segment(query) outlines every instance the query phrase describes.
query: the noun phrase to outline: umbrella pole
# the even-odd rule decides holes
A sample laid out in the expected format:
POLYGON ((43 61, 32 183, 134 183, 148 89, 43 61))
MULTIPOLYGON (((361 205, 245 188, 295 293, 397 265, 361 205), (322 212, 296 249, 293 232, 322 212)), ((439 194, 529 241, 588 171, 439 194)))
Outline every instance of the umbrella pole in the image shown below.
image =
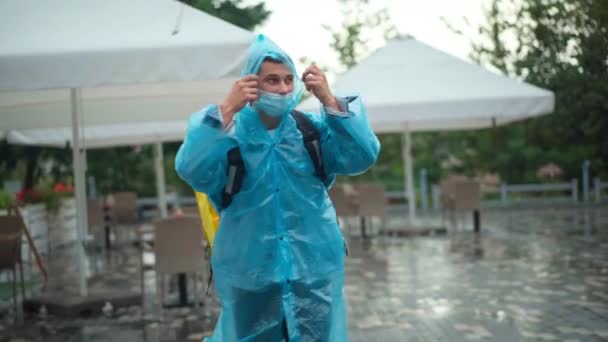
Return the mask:
POLYGON ((411 224, 415 220, 416 216, 416 201, 414 188, 413 173, 413 164, 411 150, 411 131, 406 126, 404 133, 402 141, 402 147, 404 162, 405 194, 407 199, 408 207, 408 220, 411 224))
POLYGON ((86 257, 83 243, 84 235, 88 230, 86 226, 86 199, 85 176, 83 157, 80 139, 79 122, 81 107, 81 90, 76 88, 70 89, 72 120, 72 141, 73 167, 75 191, 76 213, 77 225, 76 225, 78 241, 77 245, 79 276, 79 287, 81 296, 86 297, 87 293, 86 268, 86 257))
POLYGON ((161 218, 165 218, 168 216, 167 207, 166 189, 165 182, 165 175, 163 161, 163 149, 162 142, 156 142, 155 145, 155 155, 154 162, 155 166, 156 186, 158 202, 158 206, 160 211, 161 218))

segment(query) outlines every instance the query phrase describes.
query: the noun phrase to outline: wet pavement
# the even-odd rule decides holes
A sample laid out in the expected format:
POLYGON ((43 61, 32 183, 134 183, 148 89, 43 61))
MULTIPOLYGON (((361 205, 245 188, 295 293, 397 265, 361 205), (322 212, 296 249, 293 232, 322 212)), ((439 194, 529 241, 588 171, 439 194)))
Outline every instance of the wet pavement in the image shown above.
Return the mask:
MULTIPOLYGON (((356 237, 349 239, 349 256, 346 261, 347 281, 344 289, 347 301, 349 341, 608 341, 608 208, 568 208, 510 209, 484 210, 482 214, 482 235, 471 234, 470 222, 463 227, 449 229, 446 235, 405 238, 378 236, 366 241, 356 237)), ((28 315, 23 323, 13 324, 10 300, 0 303, 0 341, 199 341, 212 330, 219 310, 217 298, 207 296, 205 306, 162 310, 163 316, 159 322, 154 271, 145 271, 144 276, 144 310, 139 306, 126 307, 93 314, 88 318, 62 319, 46 315, 28 315)), ((140 291, 140 250, 127 244, 110 252, 89 250, 90 285, 91 291, 140 291)), ((51 263, 53 280, 47 291, 76 293, 74 251, 67 249, 51 263)), ((403 221, 393 217, 386 226, 395 230, 404 225, 403 221)), ((150 262, 150 250, 146 249, 143 261, 150 262)))

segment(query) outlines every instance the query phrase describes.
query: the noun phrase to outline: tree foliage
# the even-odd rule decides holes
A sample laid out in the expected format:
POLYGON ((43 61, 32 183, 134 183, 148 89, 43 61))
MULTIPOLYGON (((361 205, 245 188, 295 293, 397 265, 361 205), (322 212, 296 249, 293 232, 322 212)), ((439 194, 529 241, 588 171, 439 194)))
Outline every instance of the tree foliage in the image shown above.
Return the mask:
POLYGON ((331 46, 338 55, 339 62, 344 68, 349 69, 355 65, 370 52, 370 44, 374 43, 381 44, 388 39, 392 39, 398 35, 396 27, 392 22, 389 14, 386 9, 382 9, 370 12, 370 7, 369 0, 339 0, 343 19, 339 28, 335 29, 329 26, 324 27, 331 33, 331 46))
POLYGON ((492 135, 485 132, 468 135, 474 142, 477 157, 471 167, 484 167, 497 170, 504 177, 513 181, 531 180, 537 167, 551 161, 565 169, 567 177, 579 177, 582 161, 589 159, 595 176, 608 177, 608 2, 601 0, 527 0, 519 2, 495 0, 486 14, 487 24, 480 28, 481 38, 473 43, 473 58, 482 64, 490 65, 511 76, 519 78, 529 83, 554 91, 556 100, 555 113, 498 129, 492 135))
POLYGON ((266 7, 264 1, 254 5, 244 6, 242 0, 180 0, 181 2, 205 12, 247 30, 252 30, 257 26, 261 24, 269 17, 271 13, 266 7))
MULTIPOLYGON (((448 173, 459 173, 473 176, 496 172, 504 182, 539 182, 536 172, 540 166, 553 161, 565 170, 563 179, 580 178, 580 169, 584 160, 590 160, 593 176, 608 178, 608 2, 601 0, 524 0, 516 2, 508 0, 495 0, 486 12, 486 23, 479 28, 479 38, 473 41, 473 59, 483 65, 537 86, 552 90, 555 94, 556 105, 555 113, 515 124, 477 131, 417 133, 412 136, 416 176, 422 168, 428 169, 430 182, 436 182, 448 173)), ((382 25, 370 25, 363 19, 365 11, 357 10, 347 15, 340 30, 332 32, 332 45, 344 67, 350 68, 364 58, 369 41, 363 38, 364 30, 382 31, 382 25)), ((393 188, 403 187, 401 147, 401 137, 397 135, 380 136, 382 149, 377 166, 370 172, 360 177, 364 180, 381 181, 393 188)), ((353 7, 365 8, 368 1, 348 2, 353 7)))

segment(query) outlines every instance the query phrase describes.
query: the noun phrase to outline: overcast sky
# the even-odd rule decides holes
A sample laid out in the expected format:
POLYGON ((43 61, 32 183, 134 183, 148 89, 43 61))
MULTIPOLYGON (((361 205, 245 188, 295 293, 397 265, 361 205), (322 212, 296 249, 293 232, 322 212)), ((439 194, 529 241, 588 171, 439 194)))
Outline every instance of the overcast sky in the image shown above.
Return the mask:
MULTIPOLYGON (((476 27, 483 23, 483 13, 489 4, 489 0, 370 0, 370 11, 387 8, 395 25, 401 34, 411 34, 417 39, 458 57, 466 59, 470 51, 470 41, 477 36, 476 27), (465 36, 458 35, 447 27, 442 18, 455 26, 466 29, 465 36), (463 17, 469 22, 471 29, 467 29, 463 17)), ((342 19, 339 3, 335 0, 265 0, 266 7, 273 12, 267 22, 256 30, 267 35, 289 53, 296 63, 303 55, 334 70, 337 66, 337 58, 329 46, 331 36, 322 25, 339 25, 342 19)), ((248 0, 247 3, 259 3, 255 0, 248 0)), ((302 65, 298 63, 298 68, 301 72, 302 65)))

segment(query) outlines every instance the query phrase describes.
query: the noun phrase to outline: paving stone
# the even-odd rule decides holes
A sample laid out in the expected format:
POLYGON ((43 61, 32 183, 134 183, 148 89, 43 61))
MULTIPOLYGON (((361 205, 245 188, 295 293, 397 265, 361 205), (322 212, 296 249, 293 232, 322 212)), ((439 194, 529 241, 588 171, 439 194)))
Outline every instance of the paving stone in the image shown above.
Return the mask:
MULTIPOLYGON (((583 239, 576 216, 582 217, 579 209, 555 208, 513 210, 484 210, 481 237, 463 230, 433 237, 378 237, 365 243, 359 238, 349 238, 349 256, 345 259, 346 281, 344 292, 348 316, 349 341, 451 341, 594 341, 608 338, 608 210, 602 208, 592 209, 595 234, 593 239, 583 239)), ((220 304, 213 292, 201 308, 163 309, 165 319, 162 324, 150 323, 156 318, 157 302, 154 270, 145 273, 144 311, 145 323, 140 322, 143 313, 139 305, 122 308, 115 305, 114 315, 104 318, 100 309, 88 317, 80 319, 65 319, 50 312, 44 320, 36 314, 28 317, 20 328, 12 329, 11 301, 0 302, 0 341, 23 340, 58 342, 84 338, 90 342, 143 341, 148 333, 148 340, 169 341, 201 341, 203 336, 211 335, 220 311, 220 304)), ((91 291, 103 292, 113 288, 116 292, 140 289, 139 264, 141 250, 125 244, 107 253, 90 254, 89 265, 96 265, 90 281, 91 291)), ((78 292, 78 278, 69 273, 76 254, 67 249, 55 253, 48 266, 51 273, 60 275, 52 279, 47 290, 58 296, 69 297, 78 292)), ((391 229, 404 229, 405 220, 392 217, 387 223, 391 229)), ((175 299, 170 293, 166 300, 175 299)))

